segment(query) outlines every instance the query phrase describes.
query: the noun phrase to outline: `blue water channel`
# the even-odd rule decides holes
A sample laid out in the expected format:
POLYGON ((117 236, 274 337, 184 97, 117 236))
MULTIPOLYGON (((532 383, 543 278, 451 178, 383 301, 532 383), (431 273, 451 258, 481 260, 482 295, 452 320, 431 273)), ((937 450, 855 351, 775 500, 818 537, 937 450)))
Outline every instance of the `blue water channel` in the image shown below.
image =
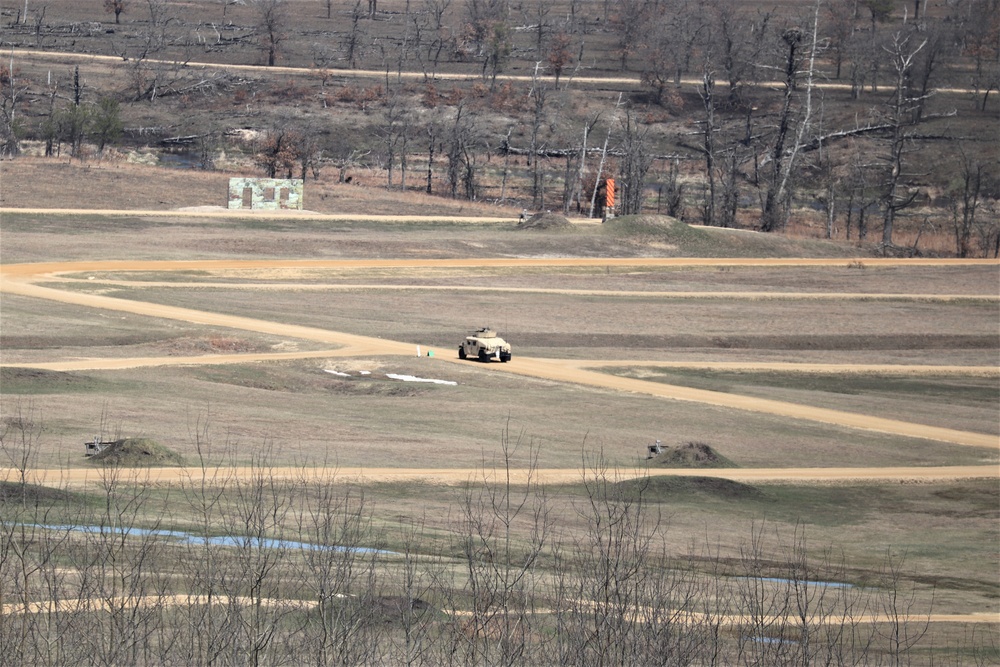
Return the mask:
POLYGON ((114 534, 128 536, 152 536, 169 538, 181 544, 196 546, 213 546, 274 549, 289 549, 311 551, 323 551, 348 552, 358 554, 376 554, 389 555, 395 552, 365 547, 348 547, 332 545, 325 545, 289 540, 266 538, 262 539, 246 536, 201 536, 181 531, 135 528, 112 528, 104 526, 25 524, 26 526, 48 530, 94 534, 114 534))
MULTIPOLYGON (((853 584, 841 582, 832 582, 805 580, 800 580, 797 582, 803 585, 830 588, 853 588, 853 584)), ((795 583, 795 580, 785 578, 763 577, 754 578, 752 577, 740 577, 737 579, 752 581, 759 581, 771 583, 788 584, 795 583)))

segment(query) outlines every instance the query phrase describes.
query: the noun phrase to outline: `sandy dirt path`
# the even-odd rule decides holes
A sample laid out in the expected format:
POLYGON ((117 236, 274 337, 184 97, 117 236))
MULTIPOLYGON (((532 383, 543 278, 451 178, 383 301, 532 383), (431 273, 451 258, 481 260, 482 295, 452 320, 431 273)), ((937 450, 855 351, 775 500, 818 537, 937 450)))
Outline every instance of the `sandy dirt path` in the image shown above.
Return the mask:
MULTIPOLYGON (((275 598, 257 598, 221 595, 208 596, 193 594, 178 594, 122 598, 80 598, 13 603, 0 606, 0 616, 29 614, 84 613, 136 608, 147 609, 158 607, 183 607, 212 604, 221 610, 232 605, 248 607, 259 605, 269 609, 316 609, 320 603, 313 599, 275 598)), ((925 623, 994 624, 1000 622, 998 614, 986 613, 946 614, 937 613, 922 615, 917 614, 894 617, 884 614, 862 614, 845 619, 835 615, 811 620, 812 624, 829 625, 848 624, 925 623)), ((676 610, 668 613, 679 623, 695 624, 704 622, 706 617, 701 614, 676 610)), ((729 614, 711 617, 711 622, 726 626, 745 625, 750 620, 745 616, 729 614)), ((766 624, 797 623, 797 619, 790 617, 768 616, 762 619, 766 624)), ((472 612, 464 610, 451 610, 450 615, 455 618, 470 617, 472 612)), ((543 608, 533 609, 534 614, 553 614, 554 610, 543 608)), ((583 606, 594 606, 589 602, 583 602, 583 606)), ((341 599, 349 596, 338 594, 341 599)))
MULTIPOLYGON (((537 360, 574 368, 626 367, 635 368, 643 367, 744 372, 776 372, 794 374, 878 375, 903 377, 932 376, 1000 377, 1000 367, 976 366, 798 363, 776 362, 741 362, 622 360, 540 359, 537 360)), ((353 348, 342 348, 286 352, 247 353, 108 358, 100 357, 44 362, 3 363, 3 367, 26 368, 64 372, 93 370, 116 370, 164 366, 189 366, 241 364, 259 362, 351 357, 358 356, 353 348)))
MULTIPOLYGON (((226 209, 206 211, 176 210, 92 209, 22 208, 0 207, 0 213, 44 215, 90 215, 110 217, 163 217, 176 218, 285 219, 331 221, 354 221, 408 223, 433 223, 437 222, 461 224, 485 224, 510 223, 518 221, 515 216, 499 217, 469 216, 388 215, 352 213, 338 214, 298 211, 230 210, 226 209)), ((578 218, 570 221, 582 224, 600 224, 600 220, 578 218)))
MULTIPOLYGON (((276 480, 353 482, 357 483, 412 482, 419 481, 449 486, 484 479, 496 480, 495 474, 506 475, 508 471, 485 471, 479 468, 279 467, 266 468, 234 467, 205 468, 181 467, 132 469, 124 473, 129 482, 174 485, 186 483, 200 484, 204 478, 209 484, 235 478, 246 479, 262 475, 276 480)), ((618 469, 609 474, 616 479, 623 480, 646 476, 714 477, 749 484, 844 484, 889 482, 902 483, 927 483, 974 479, 992 479, 1000 475, 1000 466, 996 465, 969 466, 856 468, 774 468, 686 469, 650 468, 618 469)), ((52 487, 76 487, 100 484, 107 472, 98 468, 32 469, 27 475, 27 482, 52 487)), ((552 485, 581 483, 585 474, 578 468, 555 469, 511 469, 509 473, 512 484, 524 484, 529 480, 552 485)), ((20 479, 19 471, 9 468, 0 468, 0 480, 15 481, 20 479)))
MULTIPOLYGON (((384 267, 557 266, 608 266, 691 265, 709 266, 732 262, 738 265, 778 266, 788 265, 843 266, 845 259, 741 259, 733 260, 650 258, 556 259, 381 260, 284 260, 148 261, 144 262, 100 261, 9 265, 0 267, 0 291, 7 293, 91 307, 314 341, 345 348, 340 352, 346 356, 412 355, 418 342, 391 341, 301 326, 56 289, 33 284, 50 276, 73 272, 205 270, 236 269, 384 267)), ((1000 449, 1000 438, 993 435, 941 428, 884 418, 760 398, 722 393, 616 376, 590 370, 559 360, 519 357, 516 363, 493 366, 499 371, 556 381, 656 396, 839 426, 976 447, 1000 449)), ((271 355, 244 355, 244 361, 265 360, 271 355)), ((884 259, 881 264, 912 264, 910 260, 884 259)), ((962 260, 930 260, 934 264, 954 265, 962 260)), ((445 356, 436 359, 456 363, 464 363, 445 356)))
MULTIPOLYGON (((385 71, 357 69, 329 69, 281 66, 239 65, 199 62, 184 62, 183 68, 204 70, 214 69, 276 74, 311 74, 324 77, 369 78, 383 79, 386 75, 385 71)), ((109 64, 122 65, 122 57, 100 55, 28 50, 12 50, 12 57, 21 60, 33 58, 47 60, 67 60, 76 63, 83 59, 93 62, 104 62, 109 64)), ((564 85, 572 87, 573 82, 580 84, 618 86, 637 88, 643 86, 640 77, 605 76, 597 77, 566 74, 561 79, 564 85)), ((483 76, 473 73, 449 73, 437 72, 430 79, 441 81, 481 81, 483 76)), ((408 81, 426 82, 427 77, 423 71, 392 72, 393 77, 408 81)), ((832 90, 851 90, 851 84, 832 82, 817 81, 812 83, 815 89, 832 90)), ((531 75, 501 74, 495 78, 500 82, 507 81, 525 83, 532 83, 536 78, 531 75)), ((936 93, 957 94, 969 94, 977 91, 968 88, 947 87, 933 89, 936 93)), ((144 59, 147 64, 158 64, 175 67, 181 64, 172 60, 144 59)), ((698 78, 685 77, 679 82, 685 86, 701 86, 704 82, 698 78)), ((728 82, 720 80, 716 84, 721 87, 728 87, 728 82)), ((762 82, 762 85, 781 85, 780 82, 762 82)))
MULTIPOLYGON (((844 267, 858 261, 852 258, 707 258, 690 257, 668 258, 657 257, 637 258, 473 258, 451 259, 342 259, 338 260, 308 259, 236 260, 152 260, 148 261, 104 260, 10 264, 0 266, 0 286, 6 280, 37 282, 50 275, 95 271, 139 271, 143 272, 201 270, 341 269, 474 268, 591 267, 596 268, 621 267, 844 267)), ((864 263, 873 267, 894 266, 1000 266, 1000 261, 992 259, 911 258, 907 259, 863 257, 864 263)))

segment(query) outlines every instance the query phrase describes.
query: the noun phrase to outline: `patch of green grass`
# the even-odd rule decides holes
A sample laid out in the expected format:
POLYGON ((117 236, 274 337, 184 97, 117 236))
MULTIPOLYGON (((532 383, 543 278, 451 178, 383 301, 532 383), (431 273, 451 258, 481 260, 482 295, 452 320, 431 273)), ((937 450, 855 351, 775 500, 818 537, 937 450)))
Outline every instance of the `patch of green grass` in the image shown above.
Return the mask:
POLYGON ((620 216, 604 223, 601 227, 602 234, 621 240, 626 240, 636 243, 665 243, 677 246, 678 254, 688 256, 749 257, 822 256, 843 256, 843 247, 827 241, 811 239, 794 239, 779 235, 713 228, 698 228, 665 216, 653 215, 620 216))
POLYGON ((701 498, 710 498, 719 500, 744 502, 763 498, 763 494, 757 487, 739 482, 713 477, 690 477, 656 476, 648 478, 640 478, 619 482, 614 485, 630 500, 638 500, 640 495, 648 501, 667 503, 678 500, 695 502, 701 498))
POLYGON ((705 230, 696 228, 671 218, 663 216, 636 215, 634 216, 623 216, 609 220, 602 225, 601 229, 604 234, 619 239, 628 239, 643 242, 655 242, 675 244, 687 251, 693 252, 697 249, 704 249, 715 245, 720 241, 705 230))
POLYGON ((13 481, 0 481, 0 505, 5 505, 9 503, 17 504, 22 503, 28 505, 43 505, 65 503, 78 499, 78 495, 65 490, 27 483, 23 484, 13 481))
POLYGON ((880 394, 926 399, 971 406, 995 405, 1000 399, 1000 378, 990 377, 942 375, 938 376, 893 376, 865 374, 792 373, 770 372, 696 370, 645 368, 641 370, 625 367, 608 367, 601 370, 617 375, 719 392, 740 393, 741 387, 754 386, 834 393, 849 395, 880 394))
POLYGON ((769 519, 807 525, 829 526, 848 526, 862 524, 875 515, 896 514, 905 511, 907 503, 885 487, 872 485, 842 486, 811 486, 771 485, 762 488, 763 492, 756 503, 744 506, 744 510, 769 519))
POLYGON ((883 519, 896 515, 913 517, 918 516, 960 518, 1000 518, 1000 488, 990 481, 982 480, 956 485, 928 487, 921 485, 889 486, 885 485, 815 486, 770 485, 762 487, 761 507, 771 518, 830 526, 848 526, 876 517, 883 519))
POLYGON ((74 372, 62 372, 37 369, 2 367, 0 371, 0 385, 2 385, 4 394, 28 395, 78 393, 108 393, 123 394, 129 391, 130 383, 106 380, 74 372))
MULTIPOLYGON (((642 498, 645 502, 659 504, 665 512, 703 511, 718 512, 792 524, 832 527, 846 527, 865 524, 871 521, 894 520, 890 517, 938 517, 980 519, 1000 518, 1000 489, 988 480, 967 482, 961 485, 886 485, 868 484, 817 486, 780 484, 752 485, 711 477, 658 476, 617 482, 610 487, 615 497, 632 502, 642 498)), ((558 486, 558 493, 581 498, 587 496, 589 490, 581 484, 558 486)))
POLYGON ((80 235, 101 232, 114 232, 143 231, 163 224, 156 219, 127 216, 110 216, 82 211, 71 216, 27 214, 5 212, 3 217, 4 231, 8 233, 21 232, 44 233, 64 235, 80 235))

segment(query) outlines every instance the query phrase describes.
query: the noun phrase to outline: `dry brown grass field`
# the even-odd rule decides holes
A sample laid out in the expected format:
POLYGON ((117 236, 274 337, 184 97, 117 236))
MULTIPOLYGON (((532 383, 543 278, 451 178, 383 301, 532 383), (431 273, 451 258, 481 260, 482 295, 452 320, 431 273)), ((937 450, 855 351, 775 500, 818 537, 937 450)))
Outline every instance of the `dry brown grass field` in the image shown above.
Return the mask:
MULTIPOLYGON (((522 202, 468 201, 384 188, 385 171, 376 165, 352 168, 353 183, 341 184, 332 165, 306 184, 306 209, 347 218, 245 214, 202 216, 188 208, 224 205, 228 172, 132 164, 144 151, 133 145, 99 159, 20 157, 0 162, 0 521, 0 647, 14 664, 156 664, 160 649, 177 664, 210 664, 201 649, 237 626, 222 663, 381 664, 701 664, 671 642, 706 630, 677 631, 680 616, 659 617, 672 639, 627 655, 574 654, 578 647, 621 644, 666 609, 719 613, 713 636, 731 664, 819 664, 802 626, 786 625, 789 599, 837 610, 854 636, 825 639, 840 649, 862 636, 874 639, 857 664, 1000 665, 1000 265, 994 260, 885 260, 868 244, 823 239, 821 215, 803 211, 782 235, 692 226, 654 214, 543 230, 517 227, 522 202), (106 541, 65 527, 96 524, 385 548, 392 554, 341 558, 335 587, 309 549, 189 546, 136 534, 106 541), (186 466, 154 483, 143 475, 159 458, 102 467, 84 457, 84 442, 130 438, 180 456, 186 466), (456 346, 472 329, 494 326, 515 348, 510 364, 458 361, 456 346), (645 459, 656 440, 671 448, 699 442, 748 476, 742 482, 696 460, 686 469, 645 459), (602 603, 591 583, 618 554, 640 577, 613 571, 618 601, 602 603), (89 596, 111 610, 29 615, 29 606, 89 596), (229 596, 215 609, 162 597, 208 594, 229 596), (349 653, 386 635, 395 648, 349 653), (38 469, 47 469, 46 486, 18 485, 38 469), (435 612, 415 621, 413 600, 435 612), (787 580, 810 584, 789 594, 787 580)), ((13 30, 18 46, 100 55, 133 48, 144 27, 133 2, 118 29, 50 34, 33 45, 29 29, 13 30)), ((231 122, 235 112, 220 100, 170 98, 129 112, 140 123, 231 122)), ((950 230, 909 219, 900 229, 929 254, 950 253, 950 230)), ((254 65, 262 54, 244 39, 220 51, 198 46, 198 60, 254 65)), ((610 36, 595 28, 587 47, 597 75, 615 75, 610 36)), ((278 64, 308 67, 317 34, 298 31, 278 64)), ((68 23, 112 20, 95 8, 59 0, 48 11, 68 23)), ((290 2, 296 25, 326 32, 323 2, 290 2)), ((223 3, 193 3, 185 22, 207 32, 223 3)), ((510 74, 528 72, 530 35, 520 31, 510 74)), ((124 73, 80 60, 89 87, 124 73)), ((375 25, 396 27, 403 2, 382 2, 375 25)), ((24 60, 21 71, 40 77, 48 60, 24 60)), ((375 51, 365 50, 358 67, 385 67, 375 51)), ((226 6, 227 20, 245 23, 247 6, 226 6)), ((481 66, 451 61, 442 71, 466 72, 481 66)), ((4 23, 21 8, 3 3, 4 23)), ((494 156, 490 188, 500 183, 494 156)), ((609 92, 589 83, 591 98, 609 92)))
MULTIPOLYGON (((997 436, 997 265, 881 265, 848 249, 801 240, 748 245, 738 233, 662 225, 658 239, 611 224, 554 231, 520 231, 515 224, 329 222, 288 219, 19 214, 7 211, 3 219, 3 265, 42 260, 181 259, 285 259, 480 258, 481 266, 432 269, 350 268, 155 271, 80 271, 40 282, 71 293, 92 294, 407 342, 414 351, 408 356, 311 357, 327 348, 315 342, 4 295, 2 304, 3 392, 7 446, 24 420, 37 426, 31 466, 84 467, 83 443, 96 433, 152 439, 196 463, 199 450, 217 464, 250 464, 266 450, 269 465, 330 465, 353 471, 382 467, 472 470, 491 465, 506 432, 535 447, 535 466, 579 470, 598 452, 619 471, 642 467, 646 444, 704 442, 742 468, 789 468, 998 465, 997 449, 961 446, 510 374, 500 364, 454 363, 454 347, 467 330, 487 323, 497 327, 516 345, 512 368, 532 357, 615 363, 604 372, 997 436), (774 255, 843 256, 831 266, 642 266, 643 257, 743 249, 765 256, 768 244, 774 255), (635 266, 503 268, 489 265, 491 258, 600 256, 634 256, 635 266), (213 365, 225 355, 303 353, 305 359, 213 365), (101 360, 166 358, 152 367, 100 371, 101 360), (46 363, 89 359, 93 370, 43 370, 46 363), (424 385, 391 380, 388 373, 450 381, 456 385, 424 385), (798 365, 841 364, 833 374, 796 370, 798 365), (739 373, 711 370, 704 362, 744 363, 739 373), (853 365, 895 364, 900 372, 864 371, 853 365), (752 371, 754 363, 787 363, 786 370, 752 371), (646 365, 654 361, 688 362, 679 370, 646 365), (196 357, 194 365, 170 365, 170 357, 196 357)), ((728 489, 653 485, 652 502, 669 520, 660 530, 668 552, 692 557, 707 538, 721 554, 739 554, 755 524, 764 523, 772 545, 805 527, 811 545, 841 550, 856 579, 877 568, 887 550, 906 555, 905 578, 938 613, 995 612, 997 478, 916 483, 759 483, 728 489)), ((414 481, 363 485, 381 530, 420 522, 424 553, 454 552, 463 487, 414 481)), ((580 486, 553 484, 545 491, 567 535, 587 531, 579 515, 580 486)), ((935 625, 938 643, 956 642, 962 626, 935 625)), ((512 466, 528 465, 523 449, 515 453, 512 466)), ((183 511, 171 521, 188 526, 183 511)))

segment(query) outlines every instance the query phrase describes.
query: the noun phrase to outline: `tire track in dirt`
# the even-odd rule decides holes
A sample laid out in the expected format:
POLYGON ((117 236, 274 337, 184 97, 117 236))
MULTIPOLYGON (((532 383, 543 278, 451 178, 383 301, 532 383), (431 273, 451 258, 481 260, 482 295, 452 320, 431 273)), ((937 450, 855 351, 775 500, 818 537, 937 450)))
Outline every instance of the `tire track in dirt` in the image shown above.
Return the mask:
MULTIPOLYGON (((927 294, 855 292, 851 293, 756 291, 682 291, 618 290, 489 286, 491 292, 523 294, 545 294, 575 296, 597 296, 617 298, 650 298, 684 300, 791 301, 904 301, 936 303, 971 302, 1000 302, 1000 294, 927 294)), ((141 281, 96 279, 93 284, 114 287, 184 289, 225 289, 247 291, 314 291, 318 292, 363 290, 376 291, 407 291, 480 292, 484 287, 477 285, 415 285, 351 283, 338 284, 326 283, 252 283, 141 281)), ((52 281, 79 282, 75 279, 53 276, 52 281)))
MULTIPOLYGON (((308 327, 89 294, 65 291, 33 284, 46 276, 89 271, 156 271, 222 269, 271 269, 281 267, 313 268, 434 267, 457 268, 475 266, 604 266, 692 265, 708 266, 731 262, 741 265, 776 266, 784 265, 829 266, 844 265, 845 259, 752 259, 718 260, 695 258, 676 260, 672 258, 528 259, 390 260, 282 260, 137 261, 93 261, 62 263, 23 264, 0 267, 0 291, 88 307, 93 307, 307 340, 342 346, 344 355, 412 355, 415 343, 390 341, 308 327)), ((1000 438, 994 435, 954 430, 853 413, 620 377, 585 369, 563 361, 519 357, 517 363, 498 366, 503 372, 599 388, 637 393, 838 426, 983 448, 1000 449, 1000 438)), ((881 264, 913 264, 908 260, 884 259, 881 264)), ((462 363, 457 359, 438 357, 440 361, 462 363)), ((963 262, 959 260, 944 260, 945 266, 963 262)), ((932 259, 931 264, 938 265, 943 260, 932 259)))
MULTIPOLYGON (((362 484, 373 483, 422 482, 451 486, 482 480, 505 481, 508 477, 513 484, 525 484, 529 481, 553 485, 581 483, 586 473, 577 468, 512 469, 495 471, 478 468, 292 467, 275 466, 264 470, 247 467, 156 467, 119 471, 130 483, 164 485, 213 483, 235 478, 245 479, 265 473, 271 479, 283 481, 332 481, 362 484)), ((649 476, 710 477, 751 484, 854 484, 887 482, 902 483, 927 483, 977 479, 996 479, 1000 470, 998 465, 964 466, 853 468, 698 468, 620 468, 609 475, 611 479, 621 481, 649 476)), ((63 469, 36 469, 26 472, 26 482, 47 486, 81 487, 101 484, 107 472, 99 468, 67 468, 63 469)), ((20 480, 20 472, 11 468, 0 468, 0 480, 15 481, 20 480)))

